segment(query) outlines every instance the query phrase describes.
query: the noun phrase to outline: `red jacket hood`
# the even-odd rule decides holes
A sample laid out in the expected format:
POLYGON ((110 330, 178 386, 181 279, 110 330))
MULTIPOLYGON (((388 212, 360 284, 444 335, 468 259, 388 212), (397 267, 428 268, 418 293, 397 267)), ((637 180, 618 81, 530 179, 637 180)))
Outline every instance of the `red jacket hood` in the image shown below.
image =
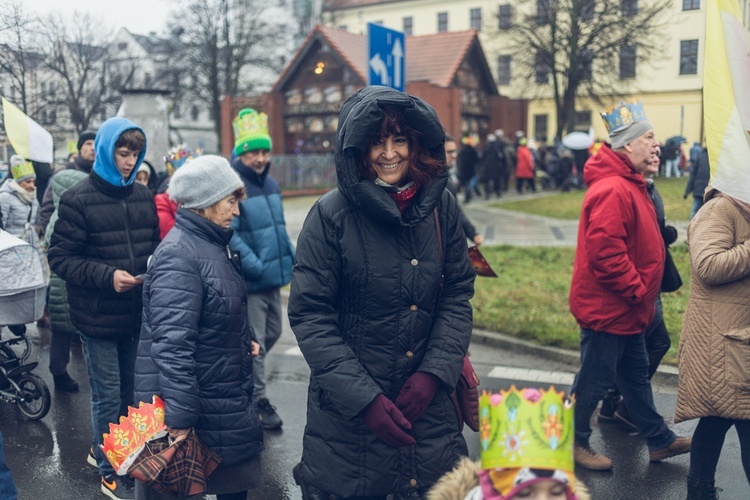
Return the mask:
POLYGON ((617 176, 626 178, 640 186, 645 187, 646 183, 643 175, 637 172, 632 163, 628 157, 612 150, 610 145, 605 143, 599 150, 597 154, 589 159, 584 166, 584 180, 587 186, 590 186, 599 180, 609 177, 617 176))

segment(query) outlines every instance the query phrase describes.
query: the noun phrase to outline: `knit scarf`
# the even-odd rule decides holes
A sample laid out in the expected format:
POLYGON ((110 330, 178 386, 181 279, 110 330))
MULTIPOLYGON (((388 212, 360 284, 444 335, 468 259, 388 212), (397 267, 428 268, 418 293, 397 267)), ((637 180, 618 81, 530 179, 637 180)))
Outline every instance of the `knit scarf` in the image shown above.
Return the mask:
POLYGON ((402 215, 406 209, 411 205, 417 192, 417 185, 413 183, 409 183, 404 188, 397 191, 388 191, 389 196, 394 200, 402 215))
POLYGON ((26 204, 31 205, 36 198, 36 186, 30 191, 28 191, 19 185, 15 179, 11 179, 9 182, 10 187, 14 190, 16 195, 26 204))

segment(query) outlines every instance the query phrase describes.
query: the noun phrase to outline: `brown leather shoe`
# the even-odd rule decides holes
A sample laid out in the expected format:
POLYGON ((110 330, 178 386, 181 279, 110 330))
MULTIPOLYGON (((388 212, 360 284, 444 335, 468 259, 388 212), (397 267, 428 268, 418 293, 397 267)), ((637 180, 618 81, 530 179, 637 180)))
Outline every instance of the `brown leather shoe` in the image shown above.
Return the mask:
POLYGON ((586 469, 602 471, 609 470, 612 468, 612 461, 605 456, 588 447, 576 444, 574 450, 574 459, 576 464, 586 469))
POLYGON ((655 450, 649 451, 650 461, 655 462, 668 458, 687 453, 689 453, 691 449, 691 437, 679 436, 668 446, 655 450))

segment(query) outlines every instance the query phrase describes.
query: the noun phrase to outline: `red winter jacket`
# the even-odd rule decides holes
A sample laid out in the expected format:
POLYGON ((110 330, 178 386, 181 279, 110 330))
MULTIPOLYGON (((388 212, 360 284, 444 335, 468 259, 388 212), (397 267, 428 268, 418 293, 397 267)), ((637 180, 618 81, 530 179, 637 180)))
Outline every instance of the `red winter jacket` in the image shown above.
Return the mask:
POLYGON ((534 164, 531 152, 526 146, 519 146, 517 149, 516 178, 521 179, 534 179, 534 164))
POLYGON ((634 169, 627 157, 617 154, 606 144, 600 149, 598 154, 587 161, 584 168, 584 180, 589 187, 584 200, 579 224, 577 246, 569 300, 570 310, 582 328, 619 335, 629 335, 643 332, 654 316, 655 301, 660 289, 665 257, 665 248, 658 226, 654 206, 648 195, 644 177, 634 169))

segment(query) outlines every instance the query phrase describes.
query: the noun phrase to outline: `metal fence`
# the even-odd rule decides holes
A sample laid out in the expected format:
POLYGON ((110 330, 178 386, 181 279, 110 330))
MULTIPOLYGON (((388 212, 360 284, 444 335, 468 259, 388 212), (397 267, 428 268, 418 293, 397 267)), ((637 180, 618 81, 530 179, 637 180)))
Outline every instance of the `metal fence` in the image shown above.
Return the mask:
POLYGON ((309 191, 328 190, 336 186, 336 173, 333 155, 274 155, 271 160, 272 164, 272 174, 278 181, 282 190, 287 191, 309 191))

